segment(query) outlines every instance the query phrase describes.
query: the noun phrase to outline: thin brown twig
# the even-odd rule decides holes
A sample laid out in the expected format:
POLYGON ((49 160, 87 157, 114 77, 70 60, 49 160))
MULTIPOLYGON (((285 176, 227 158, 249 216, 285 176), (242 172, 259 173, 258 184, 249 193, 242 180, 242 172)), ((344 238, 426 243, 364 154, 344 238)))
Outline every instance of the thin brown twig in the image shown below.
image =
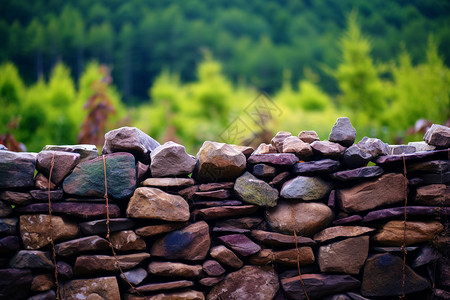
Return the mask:
POLYGON ((402 294, 399 298, 399 299, 403 299, 405 298, 405 294, 406 270, 406 257, 407 253, 406 248, 406 244, 407 226, 406 222, 407 218, 407 187, 408 183, 407 174, 406 164, 405 153, 403 153, 403 166, 405 186, 404 191, 404 210, 403 231, 403 239, 402 246, 403 256, 402 277, 402 294))
POLYGON ((54 273, 56 289, 56 300, 60 300, 59 280, 58 279, 58 270, 56 258, 56 253, 54 241, 53 230, 52 217, 51 196, 51 181, 54 164, 55 152, 53 152, 50 169, 48 181, 48 204, 49 218, 49 222, 50 240, 52 248, 52 257, 55 269, 54 268, 54 273))

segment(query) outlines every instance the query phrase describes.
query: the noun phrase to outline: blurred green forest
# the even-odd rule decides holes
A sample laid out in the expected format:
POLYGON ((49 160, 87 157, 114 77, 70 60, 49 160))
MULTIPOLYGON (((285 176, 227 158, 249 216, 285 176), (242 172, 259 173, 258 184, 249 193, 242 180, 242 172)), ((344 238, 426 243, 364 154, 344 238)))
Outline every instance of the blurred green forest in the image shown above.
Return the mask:
POLYGON ((161 141, 172 139, 184 144, 192 153, 205 140, 224 140, 235 143, 266 140, 265 136, 280 130, 291 131, 295 134, 302 130, 316 129, 322 139, 326 138, 337 117, 350 116, 360 138, 365 135, 377 136, 388 141, 418 139, 419 135, 406 136, 406 130, 421 118, 443 124, 450 116, 450 2, 437 0, 423 1, 349 1, 286 1, 197 1, 114 0, 93 2, 88 0, 46 1, 5 0, 0 2, 0 34, 2 41, 0 48, 0 133, 11 132, 31 150, 38 151, 46 144, 76 144, 81 125, 90 111, 82 107, 94 92, 92 83, 103 80, 99 65, 105 64, 110 68, 114 83, 108 86, 106 93, 116 113, 108 119, 106 130, 122 125, 136 126, 161 141), (248 112, 259 91, 266 91, 276 107, 263 120, 255 121, 248 112), (238 130, 240 135, 230 134, 238 130))

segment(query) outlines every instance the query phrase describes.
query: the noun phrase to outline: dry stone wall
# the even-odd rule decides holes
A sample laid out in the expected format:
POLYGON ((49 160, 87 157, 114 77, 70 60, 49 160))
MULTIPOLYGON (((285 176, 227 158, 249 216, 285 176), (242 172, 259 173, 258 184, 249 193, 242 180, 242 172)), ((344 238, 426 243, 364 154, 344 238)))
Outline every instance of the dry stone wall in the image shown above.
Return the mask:
POLYGON ((450 187, 450 128, 434 124, 425 135, 423 142, 392 146, 374 138, 365 138, 355 144, 356 132, 348 118, 339 118, 326 141, 320 139, 314 131, 301 131, 297 137, 288 132, 279 132, 270 143, 254 148, 206 141, 196 156, 189 155, 182 145, 171 142, 162 145, 138 129, 125 127, 107 133, 102 157, 98 155, 96 147, 91 145, 47 146, 39 153, 17 153, 0 149, 0 299, 130 299, 397 299, 404 294, 406 299, 450 299, 449 241, 450 187))

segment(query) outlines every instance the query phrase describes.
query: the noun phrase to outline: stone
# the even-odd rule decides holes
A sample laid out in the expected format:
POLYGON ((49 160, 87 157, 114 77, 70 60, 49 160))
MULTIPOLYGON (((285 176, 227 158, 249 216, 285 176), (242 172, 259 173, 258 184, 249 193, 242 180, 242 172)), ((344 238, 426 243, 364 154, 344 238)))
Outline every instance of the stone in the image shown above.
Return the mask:
POLYGON ((327 195, 332 189, 332 185, 329 183, 318 177, 298 176, 284 183, 281 190, 280 195, 282 197, 285 199, 293 199, 307 201, 313 201, 321 199, 327 195))
POLYGON ((242 153, 248 158, 255 150, 254 148, 250 146, 246 146, 238 145, 229 144, 231 147, 238 151, 242 153))
POLYGON ((310 144, 303 141, 297 137, 295 136, 290 136, 284 140, 282 150, 281 152, 286 153, 292 153, 296 155, 299 159, 306 159, 310 158, 313 154, 313 152, 312 148, 310 144))
POLYGON ((352 292, 348 292, 346 293, 350 298, 352 300, 371 300, 368 298, 366 298, 362 296, 359 294, 352 292))
MULTIPOLYGON (((33 215, 20 215, 20 232, 25 249, 32 249, 32 250, 41 248, 49 244, 51 232, 49 229, 50 219, 49 215, 39 214, 33 215)), ((77 237, 79 233, 79 229, 76 223, 73 222, 59 216, 52 216, 51 219, 53 229, 52 233, 54 242, 71 239, 77 237)))
POLYGON ((210 253, 211 257, 212 257, 217 260, 221 263, 230 267, 238 269, 242 267, 243 266, 243 262, 238 258, 235 253, 224 246, 220 245, 211 248, 210 253))
POLYGON ((243 217, 235 219, 229 219, 218 221, 216 222, 216 226, 221 227, 234 227, 246 229, 253 229, 259 226, 263 221, 263 219, 259 217, 253 216, 249 216, 251 217, 243 217))
POLYGON ((316 141, 312 143, 311 142, 311 146, 314 151, 320 154, 325 157, 332 158, 340 158, 344 153, 347 148, 337 143, 332 142, 328 141, 316 141))
POLYGON ((433 160, 429 161, 421 161, 413 163, 407 165, 407 172, 410 173, 416 172, 429 173, 434 173, 439 174, 447 171, 450 170, 450 161, 448 160, 433 160))
POLYGON ((8 151, 8 149, 5 145, 1 144, 0 145, 0 151, 8 151))
POLYGON ((392 155, 403 154, 403 153, 407 154, 416 152, 416 148, 414 146, 408 145, 389 145, 389 154, 392 155))
POLYGON ((406 236, 404 240, 404 228, 403 221, 390 221, 383 226, 376 235, 372 237, 373 241, 379 244, 387 246, 401 246, 405 239, 405 245, 412 245, 433 240, 444 228, 440 222, 434 221, 418 222, 420 221, 406 221, 406 236))
POLYGON ((445 148, 450 148, 450 127, 445 126, 437 124, 433 124, 427 131, 424 136, 424 140, 427 144, 438 147, 445 148))
POLYGON ((404 158, 407 163, 407 167, 410 163, 413 164, 421 161, 428 160, 440 160, 447 159, 448 155, 448 149, 441 149, 437 150, 425 152, 418 152, 406 154, 396 155, 386 155, 378 157, 372 160, 372 161, 378 165, 388 164, 393 165, 391 164, 398 163, 395 165, 403 170, 403 164, 402 162, 404 158))
POLYGON ((270 183, 268 184, 272 186, 276 186, 280 185, 285 182, 286 179, 289 178, 290 174, 290 172, 281 172, 281 173, 274 177, 270 183))
POLYGON ((86 160, 90 160, 98 157, 98 150, 96 146, 95 145, 83 144, 79 144, 77 145, 47 145, 41 150, 44 151, 61 151, 73 153, 78 153, 80 156, 80 163, 86 161, 86 160))
POLYGON ((175 178, 148 178, 142 182, 142 186, 150 187, 165 188, 174 187, 178 187, 191 186, 195 184, 195 181, 191 178, 177 178, 173 177, 175 178))
MULTIPOLYGON (((74 269, 75 274, 79 275, 99 273, 109 272, 113 272, 119 270, 116 264, 116 260, 114 256, 100 255, 81 255, 76 258, 74 269)), ((150 254, 146 253, 133 253, 135 254, 121 255, 117 255, 117 260, 121 269, 125 271, 131 269, 135 267, 141 263, 146 259, 150 257, 150 254)))
POLYGON ((371 159, 372 155, 363 151, 357 145, 353 145, 346 149, 342 158, 342 160, 344 164, 348 169, 352 169, 366 166, 371 159))
POLYGON ((211 242, 209 231, 209 227, 207 223, 203 221, 200 221, 192 224, 182 229, 171 232, 154 242, 150 250, 151 256, 163 257, 167 259, 183 259, 193 261, 200 260, 204 260, 209 250, 211 242))
POLYGON ((30 290, 36 292, 41 292, 49 290, 54 286, 53 279, 51 274, 41 274, 33 277, 33 278, 30 290))
POLYGON ((239 254, 245 257, 256 253, 260 251, 261 249, 262 248, 244 235, 242 234, 233 234, 231 235, 221 236, 217 238, 218 240, 239 254))
POLYGON ((214 277, 208 277, 202 278, 199 282, 201 285, 208 286, 208 287, 213 286, 217 284, 223 280, 224 278, 223 274, 222 276, 214 277))
POLYGON ((59 278, 63 280, 68 280, 72 279, 73 275, 73 270, 72 266, 67 263, 62 261, 58 261, 57 263, 58 273, 59 278))
POLYGON ((424 184, 435 184, 450 183, 450 171, 445 172, 440 174, 421 174, 417 176, 421 179, 422 179, 424 184))
POLYGON ((441 289, 435 288, 433 290, 433 299, 446 300, 450 299, 450 292, 441 289))
POLYGON ((323 203, 309 202, 306 203, 302 202, 294 202, 280 201, 278 206, 268 211, 266 219, 270 227, 279 233, 293 234, 294 227, 297 234, 306 236, 310 236, 319 231, 330 224, 333 219, 333 213, 331 209, 323 203))
POLYGON ((258 206, 252 205, 245 205, 243 206, 226 206, 206 208, 197 210, 194 211, 194 216, 200 218, 204 220, 211 220, 223 218, 233 217, 241 215, 246 215, 254 213, 258 210, 258 206))
POLYGON ((102 238, 98 236, 87 236, 89 237, 84 237, 57 244, 55 246, 55 250, 57 255, 62 256, 75 256, 79 254, 84 252, 95 251, 99 251, 106 250, 110 248, 108 240, 102 238))
POLYGON ((253 204, 260 206, 267 206, 272 207, 276 206, 278 197, 278 190, 271 187, 267 183, 262 180, 256 178, 255 176, 248 172, 246 172, 237 179, 234 186, 234 190, 238 197, 244 201, 248 203, 253 204))
MULTIPOLYGON (((446 216, 450 215, 450 207, 440 207, 418 206, 407 206, 406 211, 407 215, 430 216, 446 216)), ((395 207, 379 210, 369 212, 363 219, 363 222, 372 222, 372 221, 388 219, 395 217, 401 216, 403 217, 405 211, 404 207, 395 207)))
POLYGON ((148 272, 154 275, 168 277, 182 277, 191 278, 202 277, 203 266, 199 265, 190 265, 181 263, 167 262, 158 262, 154 261, 149 264, 148 268, 148 272))
MULTIPOLYGON (((193 286, 195 284, 191 281, 184 280, 180 280, 178 281, 167 282, 159 283, 152 283, 136 287, 137 291, 142 293, 153 292, 163 290, 170 290, 184 288, 193 286)), ((173 297, 169 298, 165 298, 167 299, 177 299, 173 297)), ((160 299, 164 299, 164 298, 158 298, 160 299)))
POLYGON ((8 202, 15 205, 25 205, 31 203, 33 198, 29 192, 24 192, 6 191, 2 191, 4 192, 0 192, 0 200, 8 202))
POLYGON ((143 268, 138 268, 134 269, 124 272, 124 274, 120 274, 119 277, 125 282, 126 282, 125 277, 130 283, 134 285, 138 285, 143 282, 148 275, 147 271, 143 268))
POLYGON ((378 177, 384 173, 384 171, 381 167, 377 166, 370 166, 366 167, 363 167, 350 170, 341 171, 331 174, 331 177, 336 180, 343 181, 349 181, 367 178, 371 178, 378 177))
POLYGON ((243 204, 243 202, 238 200, 217 200, 215 201, 196 201, 192 203, 192 206, 197 208, 198 207, 209 208, 213 207, 226 206, 242 206, 243 204))
POLYGON ((137 178, 137 182, 141 182, 143 181, 147 178, 151 176, 149 166, 138 161, 136 164, 136 170, 137 178))
POLYGON ((189 212, 189 204, 181 196, 169 194, 157 188, 141 187, 136 189, 128 204, 126 212, 128 217, 135 218, 152 219, 168 221, 181 221, 181 222, 189 220, 190 215, 189 212))
POLYGON ((242 233, 246 234, 251 232, 250 231, 249 229, 245 229, 233 227, 213 227, 213 232, 224 233, 228 233, 226 234, 233 233, 242 233))
POLYGON ((28 298, 27 300, 55 300, 56 298, 56 294, 54 290, 48 290, 48 291, 41 293, 38 294, 28 298))
POLYGON ((271 144, 269 144, 261 143, 257 148, 252 154, 262 154, 277 153, 277 149, 271 144))
POLYGON ((334 209, 336 202, 336 192, 335 190, 331 190, 329 195, 328 198, 327 204, 330 208, 334 209))
POLYGON ((186 151, 185 147, 179 144, 169 141, 162 145, 157 147, 151 151, 150 157, 151 157, 150 169, 151 171, 152 177, 168 177, 173 176, 188 175, 192 173, 196 164, 196 157, 189 155, 186 151))
POLYGON ((271 178, 275 176, 277 172, 276 168, 272 166, 265 164, 257 164, 253 166, 253 170, 252 172, 255 176, 263 178, 271 178))
POLYGON ((358 226, 335 226, 326 228, 314 235, 314 241, 321 243, 326 242, 337 238, 348 237, 355 237, 375 231, 374 228, 358 226))
POLYGON ((44 201, 44 200, 48 201, 49 194, 52 201, 57 201, 62 199, 64 194, 62 190, 51 190, 50 192, 47 190, 32 190, 29 192, 32 197, 33 197, 34 200, 39 201, 44 201))
MULTIPOLYGON (((34 187, 41 190, 48 190, 49 182, 48 178, 43 174, 39 172, 38 172, 35 177, 34 180, 34 187)), ((53 182, 50 182, 50 189, 53 190, 57 187, 56 186, 53 182)))
POLYGON ((0 217, 5 217, 9 216, 12 212, 13 210, 11 206, 11 204, 5 202, 0 200, 0 217))
POLYGON ((136 251, 145 250, 146 248, 146 244, 144 240, 133 231, 131 230, 124 230, 126 231, 122 231, 116 232, 111 234, 111 242, 114 248, 118 250, 123 251, 138 250, 136 251))
POLYGON ((16 230, 18 221, 18 219, 14 217, 12 218, 0 218, 0 234, 9 235, 13 235, 17 234, 16 230))
MULTIPOLYGON (((63 189, 65 193, 80 196, 98 196, 103 197, 105 193, 105 173, 103 161, 103 156, 98 158, 86 161, 78 164, 70 175, 66 177, 63 183, 63 189)), ((136 186, 136 173, 134 157, 128 153, 116 153, 104 156, 106 164, 106 174, 108 185, 108 195, 116 199, 122 199, 130 197, 133 193, 136 186)))
POLYGON ((26 268, 33 269, 41 269, 52 270, 54 269, 54 265, 50 257, 50 253, 42 251, 34 250, 19 250, 16 254, 10 261, 9 265, 11 268, 26 269, 26 268))
POLYGON ((425 186, 417 188, 417 192, 415 202, 419 203, 423 205, 449 206, 450 206, 450 186, 446 186, 445 184, 434 184, 425 186))
POLYGON ((20 269, 10 268, 8 269, 0 269, 0 299, 26 299, 29 294, 32 281, 32 273, 30 269, 20 269))
POLYGON ((260 267, 258 266, 244 266, 243 268, 227 275, 224 280, 212 288, 207 297, 208 300, 223 299, 242 299, 265 300, 272 300, 279 289, 278 277, 273 267, 269 266, 260 267))
POLYGON ((304 142, 311 144, 312 142, 316 141, 320 141, 320 139, 316 132, 312 130, 310 131, 302 131, 298 134, 298 138, 304 142))
MULTIPOLYGON (((282 246, 293 246, 296 244, 296 240, 294 236, 288 235, 272 232, 260 230, 251 230, 251 236, 258 241, 262 243, 273 247, 282 246)), ((314 246, 316 243, 312 239, 305 237, 297 236, 297 245, 306 246, 314 246)))
POLYGON ((190 289, 184 289, 177 292, 160 293, 152 296, 143 297, 132 295, 126 295, 129 296, 124 299, 126 300, 205 300, 205 295, 201 292, 190 289))
POLYGON ((225 273, 225 269, 220 265, 220 263, 214 260, 208 260, 204 262, 202 266, 203 270, 207 275, 212 276, 219 276, 225 273))
POLYGON ((299 263, 301 266, 313 264, 315 262, 315 258, 311 247, 300 247, 297 252, 297 249, 293 249, 278 251, 274 251, 270 249, 264 249, 254 255, 250 256, 249 263, 255 265, 265 265, 275 263, 293 267, 297 267, 299 263))
POLYGON ((318 261, 321 273, 335 273, 358 274, 363 266, 368 255, 369 247, 369 236, 362 236, 360 237, 349 238, 342 241, 336 242, 326 245, 320 247, 318 254, 318 261))
MULTIPOLYGON (((88 235, 102 234, 107 232, 107 227, 106 225, 107 219, 99 219, 101 220, 96 220, 80 223, 79 225, 83 234, 88 235)), ((131 229, 135 227, 135 223, 132 219, 124 218, 109 218, 109 227, 111 232, 114 232, 122 230, 126 230, 131 229)))
POLYGON ((261 154, 257 154, 253 153, 248 159, 248 162, 251 163, 255 164, 262 163, 266 163, 274 165, 287 166, 293 165, 298 162, 298 159, 296 155, 291 153, 277 153, 261 154))
POLYGON ((352 145, 354 142, 356 138, 356 131, 347 117, 340 117, 342 118, 338 118, 331 131, 329 137, 329 141, 338 143, 344 146, 344 147, 348 147, 352 145))
POLYGON ((398 203, 404 201, 404 196, 406 185, 403 175, 395 173, 388 173, 376 179, 361 183, 349 188, 339 189, 337 190, 336 194, 339 204, 343 211, 348 213, 364 211, 387 205, 398 203))
MULTIPOLYGON (((374 255, 367 259, 364 269, 361 290, 361 295, 368 297, 374 296, 377 297, 398 296, 402 295, 402 281, 403 259, 388 253, 374 255)), ((416 292, 429 288, 430 284, 427 280, 416 273, 407 265, 405 267, 405 294, 408 294, 416 292)))
POLYGON ((37 156, 36 169, 44 174, 48 179, 51 169, 51 181, 57 185, 59 185, 64 179, 72 170, 79 162, 80 158, 80 154, 76 153, 72 153, 59 151, 41 151, 37 156), (53 169, 52 166, 52 160, 53 162, 53 169))
POLYGON ((431 263, 429 262, 434 262, 438 260, 439 259, 439 255, 436 249, 427 245, 422 247, 416 255, 414 259, 411 264, 411 268, 415 268, 431 263))
POLYGON ((20 153, 8 151, 1 151, 0 156, 0 188, 10 188, 33 187, 34 185, 33 179, 35 170, 36 160, 36 153, 26 153, 20 152, 20 153))
POLYGON ((292 173, 297 174, 316 174, 329 173, 334 172, 341 168, 342 165, 339 161, 331 159, 322 159, 320 160, 308 162, 301 162, 294 165, 293 168, 292 173))
POLYGON ((183 223, 170 223, 158 225, 151 225, 143 227, 136 229, 136 234, 137 234, 144 237, 148 237, 157 235, 170 232, 181 228, 187 225, 186 224, 185 222, 181 222, 183 223))
MULTIPOLYGON (((107 213, 106 204, 93 203, 73 202, 52 202, 51 206, 52 212, 81 218, 93 218, 106 217, 107 213)), ((48 213, 48 203, 34 203, 26 206, 18 207, 16 210, 21 213, 48 213)), ((120 216, 120 209, 118 205, 114 204, 109 204, 109 217, 114 218, 120 216)))
POLYGON ((324 300, 350 300, 352 299, 348 296, 344 294, 337 294, 332 296, 328 296, 324 298, 322 299, 324 300))
MULTIPOLYGON (((328 295, 336 294, 337 293, 356 289, 360 286, 360 282, 356 279, 349 275, 339 275, 317 274, 302 274, 302 279, 305 286, 305 289, 310 299, 321 299, 328 295)), ((286 296, 290 299, 307 299, 299 280, 299 276, 292 277, 281 279, 281 286, 286 296)))
POLYGON ((7 237, 0 238, 0 255, 6 255, 11 254, 19 250, 20 250, 20 241, 18 237, 16 236, 5 236, 7 237))
POLYGON ((390 151, 389 150, 389 145, 376 138, 372 138, 364 137, 362 140, 357 143, 357 147, 361 149, 363 151, 371 155, 371 159, 379 156, 388 155, 390 151))
POLYGON ((234 182, 216 182, 218 183, 214 183, 200 184, 198 187, 199 191, 204 192, 218 190, 227 189, 232 189, 234 185, 234 182))
POLYGON ((331 223, 334 225, 344 225, 354 223, 358 223, 362 221, 363 219, 361 216, 357 215, 353 215, 351 216, 345 217, 338 219, 335 220, 331 223))
POLYGON ((220 190, 207 191, 201 192, 203 191, 196 192, 193 194, 193 198, 196 200, 201 199, 208 199, 212 198, 219 199, 227 199, 231 197, 231 194, 229 190, 223 189, 218 189, 220 190))
POLYGON ((409 142, 408 145, 414 147, 416 150, 416 152, 431 151, 435 150, 437 148, 434 146, 432 146, 428 144, 424 141, 420 141, 418 142, 409 142))
POLYGON ((272 138, 271 143, 276 149, 278 153, 282 153, 283 151, 283 146, 284 142, 287 138, 292 136, 293 135, 289 132, 284 131, 280 131, 272 138))
POLYGON ((241 175, 245 171, 246 165, 246 159, 245 155, 228 145, 229 144, 206 141, 204 142, 197 155, 197 160, 198 158, 196 169, 194 172, 196 178, 202 182, 214 182, 230 180, 234 179, 241 175))
POLYGON ((65 300, 72 300, 87 299, 91 300, 110 299, 120 299, 120 293, 116 277, 98 277, 100 278, 84 279, 79 279, 70 281, 63 284, 61 290, 61 298, 65 300))

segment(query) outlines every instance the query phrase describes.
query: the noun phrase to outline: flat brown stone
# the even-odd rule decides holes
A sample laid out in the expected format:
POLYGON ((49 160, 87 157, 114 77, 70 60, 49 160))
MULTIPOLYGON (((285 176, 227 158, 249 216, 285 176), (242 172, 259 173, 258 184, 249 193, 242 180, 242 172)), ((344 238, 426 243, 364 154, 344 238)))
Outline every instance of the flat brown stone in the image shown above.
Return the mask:
MULTIPOLYGON (((140 286, 136 287, 136 290, 142 293, 147 292, 151 292, 165 290, 170 290, 174 289, 190 287, 194 285, 195 284, 191 281, 184 280, 181 280, 177 281, 161 283, 153 283, 140 286)), ((133 290, 129 291, 133 293, 133 290)))
POLYGON ((297 249, 293 249, 278 251, 274 251, 270 249, 263 249, 258 253, 254 255, 250 256, 249 260, 250 264, 259 265, 266 265, 272 263, 277 263, 293 267, 293 266, 297 266, 297 260, 298 256, 300 265, 307 265, 311 264, 315 262, 315 258, 311 247, 300 247, 299 250, 300 253, 298 253, 297 249))
POLYGON ((114 248, 118 250, 123 251, 138 250, 136 251, 145 250, 146 248, 146 244, 144 240, 133 231, 131 230, 125 230, 127 231, 122 231, 116 232, 111 234, 111 242, 114 248))
POLYGON ((53 279, 51 274, 41 274, 33 277, 33 278, 30 290, 32 291, 39 292, 50 290, 54 285, 53 279))
POLYGON ((230 266, 234 268, 238 268, 242 267, 243 263, 232 251, 228 249, 224 246, 220 245, 221 246, 216 246, 210 249, 210 256, 216 259, 223 264, 230 266))
POLYGON ((158 225, 152 225, 143 227, 136 229, 136 234, 141 235, 139 236, 147 237, 170 232, 179 229, 187 225, 186 224, 185 222, 181 222, 183 223, 170 223, 158 225))
MULTIPOLYGON (((114 256, 98 255, 84 255, 82 256, 78 256, 75 262, 74 272, 79 275, 88 274, 119 271, 116 265, 116 261, 114 256)), ((122 270, 128 270, 135 267, 139 264, 144 260, 150 257, 150 254, 146 253, 134 253, 136 254, 122 255, 117 255, 117 259, 122 270)))
POLYGON ((203 270, 207 275, 212 276, 219 276, 225 273, 225 269, 220 265, 220 263, 214 260, 208 260, 204 262, 202 266, 203 270))
MULTIPOLYGON (((295 245, 295 237, 292 235, 287 235, 279 233, 272 232, 260 230, 252 230, 251 235, 253 238, 265 244, 272 246, 291 246, 295 245)), ((310 238, 299 236, 297 236, 297 244, 303 246, 312 246, 316 245, 316 242, 310 238)))
POLYGON ((417 194, 415 200, 417 202, 424 205, 437 205, 450 206, 450 186, 446 186, 445 184, 434 184, 425 186, 417 188, 417 194))
POLYGON ((235 217, 235 216, 251 214, 258 210, 258 206, 252 205, 246 205, 242 206, 230 206, 214 207, 196 210, 194 212, 194 216, 198 217, 205 220, 212 220, 222 218, 235 217))
POLYGON ((108 241, 98 236, 88 236, 90 237, 85 237, 57 244, 55 246, 56 253, 61 256, 74 256, 84 252, 93 251, 98 251, 105 250, 109 249, 109 245, 108 241))
MULTIPOLYGON (((92 235, 104 233, 107 233, 107 228, 106 223, 107 219, 102 219, 98 220, 90 221, 87 222, 79 223, 80 228, 85 235, 92 235)), ((110 232, 113 232, 123 230, 131 229, 135 227, 135 223, 132 219, 124 218, 109 218, 109 224, 110 232)))
POLYGON ((216 198, 217 199, 226 199, 231 197, 231 194, 229 190, 224 189, 218 189, 220 190, 205 191, 201 191, 193 193, 194 199, 216 198))
POLYGON ((25 205, 31 203, 33 198, 29 192, 22 192, 6 191, 2 191, 4 192, 0 192, 0 200, 9 202, 16 205, 25 205))
POLYGON ((213 286, 217 284, 224 279, 224 278, 223 274, 222 276, 214 277, 208 277, 202 278, 199 282, 201 285, 208 286, 208 287, 213 286))
POLYGON ((61 290, 61 295, 62 299, 67 300, 71 300, 90 299, 94 300, 107 299, 120 299, 120 293, 116 277, 99 277, 101 278, 85 279, 79 279, 70 281, 63 284, 61 290))
POLYGON ((249 217, 244 217, 233 219, 227 219, 219 221, 216 221, 216 226, 219 227, 225 228, 226 227, 230 227, 246 229, 253 229, 257 227, 263 222, 263 219, 259 217, 253 216, 249 217))
POLYGON ((142 182, 142 186, 151 187, 176 187, 191 186, 195 184, 195 183, 194 179, 190 178, 174 178, 171 177, 167 178, 148 178, 142 182))
POLYGON ((375 228, 356 226, 335 226, 333 227, 328 227, 314 235, 314 240, 321 243, 340 237, 354 237, 371 232, 375 231, 375 228))
POLYGON ((181 263, 167 262, 158 262, 154 261, 149 264, 148 268, 148 272, 153 275, 169 277, 184 277, 191 278, 202 277, 203 273, 202 274, 203 267, 200 265, 190 265, 181 263))
POLYGON ((49 177, 50 169, 52 169, 52 176, 51 181, 57 185, 60 184, 73 168, 79 163, 80 159, 80 154, 60 151, 41 151, 37 156, 36 169, 44 174, 49 177), (53 168, 52 165, 52 160, 53 162, 53 168))

